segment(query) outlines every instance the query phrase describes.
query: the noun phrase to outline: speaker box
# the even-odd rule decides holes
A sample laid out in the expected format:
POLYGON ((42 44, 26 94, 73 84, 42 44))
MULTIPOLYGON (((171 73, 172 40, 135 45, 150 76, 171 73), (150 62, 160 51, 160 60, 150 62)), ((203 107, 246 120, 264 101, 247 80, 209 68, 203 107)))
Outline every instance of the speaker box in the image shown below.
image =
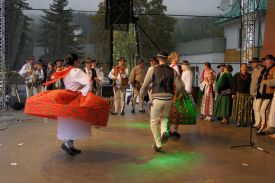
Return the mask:
POLYGON ((106 29, 110 29, 112 26, 114 30, 124 30, 124 29, 128 30, 128 26, 132 19, 133 15, 133 0, 106 0, 106 8, 105 27, 106 29))

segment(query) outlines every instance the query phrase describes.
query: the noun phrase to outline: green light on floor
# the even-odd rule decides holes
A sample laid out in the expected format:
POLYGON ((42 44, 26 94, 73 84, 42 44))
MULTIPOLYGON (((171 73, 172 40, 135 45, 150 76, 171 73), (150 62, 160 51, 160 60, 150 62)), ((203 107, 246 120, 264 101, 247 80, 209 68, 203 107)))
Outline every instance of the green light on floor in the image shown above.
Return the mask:
POLYGON ((126 127, 132 128, 143 129, 149 129, 150 127, 149 122, 135 122, 133 123, 128 123, 127 122, 126 127))
POLYGON ((159 179, 163 179, 167 178, 181 174, 185 174, 193 170, 197 166, 202 163, 203 159, 202 155, 200 154, 188 152, 178 152, 174 153, 168 153, 160 154, 156 155, 153 159, 148 159, 148 158, 141 160, 146 162, 136 163, 130 163, 122 165, 115 169, 110 175, 114 176, 119 179, 125 179, 131 182, 138 178, 143 180, 144 177, 144 183, 147 180, 153 181, 152 180, 156 181, 159 179))

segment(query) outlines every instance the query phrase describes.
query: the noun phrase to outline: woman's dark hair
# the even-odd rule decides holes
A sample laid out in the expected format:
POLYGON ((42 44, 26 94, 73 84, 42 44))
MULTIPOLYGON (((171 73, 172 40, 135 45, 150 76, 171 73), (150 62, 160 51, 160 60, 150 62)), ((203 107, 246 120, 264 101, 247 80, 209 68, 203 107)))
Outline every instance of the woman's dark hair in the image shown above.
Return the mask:
POLYGON ((204 65, 210 68, 211 68, 211 64, 209 62, 205 62, 204 65))
POLYGON ((226 65, 225 68, 229 71, 227 72, 232 72, 233 71, 233 67, 230 65, 226 65))
POLYGON ((73 66, 76 60, 77 61, 78 60, 78 56, 76 54, 72 53, 73 54, 70 54, 66 57, 64 61, 66 65, 73 66))

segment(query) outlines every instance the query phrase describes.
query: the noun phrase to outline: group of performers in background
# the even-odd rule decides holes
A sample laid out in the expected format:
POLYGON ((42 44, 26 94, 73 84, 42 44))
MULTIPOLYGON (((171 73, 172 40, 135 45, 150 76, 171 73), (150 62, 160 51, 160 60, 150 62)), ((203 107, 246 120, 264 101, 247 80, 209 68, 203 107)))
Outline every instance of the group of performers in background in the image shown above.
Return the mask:
MULTIPOLYGON (((123 56, 117 59, 117 63, 109 73, 108 78, 112 81, 114 97, 114 110, 110 113, 113 115, 125 115, 125 106, 126 90, 130 82, 132 89, 132 106, 131 113, 135 113, 136 100, 139 96, 139 112, 145 113, 144 102, 145 96, 149 96, 150 102, 150 125, 154 140, 154 150, 158 152, 162 151, 163 144, 172 136, 176 138, 180 137, 178 130, 180 124, 196 124, 196 107, 192 94, 193 75, 188 61, 184 61, 179 64, 179 54, 175 52, 169 54, 164 51, 160 51, 157 55, 149 60, 150 68, 144 67, 144 59, 137 60, 136 65, 130 72, 127 67, 126 60, 123 56)), ((98 70, 96 60, 88 58, 84 60, 85 68, 82 70, 78 68, 80 63, 77 55, 71 54, 63 60, 58 58, 53 64, 49 66, 48 76, 45 85, 41 85, 46 91, 33 97, 31 94, 27 94, 29 98, 26 103, 25 113, 37 116, 57 119, 58 138, 64 141, 61 147, 70 155, 74 155, 82 152, 75 148, 73 144, 74 140, 89 136, 91 131, 90 129, 91 125, 98 126, 106 126, 109 114, 110 107, 107 101, 100 97, 100 86, 104 80, 103 67, 98 70), (61 105, 64 109, 58 109, 61 105), (60 112, 66 110, 65 114, 60 112)), ((251 106, 248 101, 247 106, 243 107, 244 103, 249 99, 251 94, 254 101, 253 106, 256 122, 254 126, 259 128, 258 133, 266 132, 269 127, 275 128, 274 111, 274 99, 273 100, 275 75, 274 57, 268 54, 263 60, 265 69, 259 69, 259 59, 251 61, 253 69, 252 75, 248 73, 248 64, 242 64, 240 72, 233 77, 231 73, 234 69, 229 65, 219 65, 220 71, 217 76, 211 67, 211 64, 207 62, 201 76, 202 80, 200 84, 201 94, 200 112, 205 120, 212 120, 214 116, 222 119, 221 124, 228 124, 230 117, 237 122, 237 126, 246 126, 251 120, 251 106), (272 98, 273 104, 271 108, 272 98)), ((33 73, 42 73, 37 71, 41 68, 38 62, 36 72, 31 72, 34 66, 33 57, 31 57, 21 70, 20 75, 26 78, 27 91, 35 85, 29 83, 34 78, 33 73)), ((45 78, 47 71, 42 69, 45 78)))
POLYGON ((236 73, 234 76, 230 73, 234 70, 231 65, 226 65, 222 64, 218 67, 220 71, 217 76, 211 67, 210 63, 206 62, 204 70, 201 76, 201 82, 200 86, 202 99, 200 103, 201 117, 206 120, 212 121, 216 117, 222 120, 220 124, 229 124, 230 117, 235 122, 238 127, 245 127, 254 120, 254 127, 258 129, 257 134, 260 135, 264 135, 269 134, 271 138, 275 138, 274 131, 275 127, 274 108, 275 75, 275 65, 274 63, 275 59, 273 55, 267 55, 260 60, 257 58, 253 58, 249 63, 252 67, 251 75, 248 71, 248 64, 244 63, 241 64, 240 72, 236 73))
MULTIPOLYGON (((40 59, 38 62, 35 61, 35 57, 31 56, 31 57, 27 58, 27 63, 23 66, 19 72, 19 75, 25 78, 26 90, 26 94, 27 98, 35 95, 47 90, 65 89, 63 79, 58 80, 54 83, 46 87, 43 83, 46 83, 46 81, 50 81, 54 79, 54 74, 61 72, 66 68, 63 59, 56 59, 53 63, 49 62, 47 68, 40 59)), ((90 81, 92 84, 92 92, 100 95, 101 91, 101 85, 104 80, 104 65, 97 69, 97 60, 89 58, 87 58, 80 64, 84 65, 83 70, 90 79, 90 81)))

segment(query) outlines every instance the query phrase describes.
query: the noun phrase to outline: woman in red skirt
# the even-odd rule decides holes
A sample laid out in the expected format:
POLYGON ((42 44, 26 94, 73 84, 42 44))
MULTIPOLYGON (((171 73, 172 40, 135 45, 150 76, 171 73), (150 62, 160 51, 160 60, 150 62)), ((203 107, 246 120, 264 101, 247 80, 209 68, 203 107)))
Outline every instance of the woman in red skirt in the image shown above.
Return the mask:
POLYGON ((91 125, 102 126, 106 127, 109 115, 109 106, 107 102, 101 98, 91 93, 91 83, 88 77, 81 69, 77 68, 79 65, 79 60, 77 54, 71 54, 65 59, 65 63, 68 67, 61 72, 55 73, 52 81, 46 83, 47 86, 63 78, 65 90, 59 90, 47 91, 33 97, 27 99, 24 113, 45 118, 57 119, 57 138, 65 142, 60 147, 68 154, 72 156, 82 152, 74 147, 74 140, 89 137, 91 134, 91 125))

